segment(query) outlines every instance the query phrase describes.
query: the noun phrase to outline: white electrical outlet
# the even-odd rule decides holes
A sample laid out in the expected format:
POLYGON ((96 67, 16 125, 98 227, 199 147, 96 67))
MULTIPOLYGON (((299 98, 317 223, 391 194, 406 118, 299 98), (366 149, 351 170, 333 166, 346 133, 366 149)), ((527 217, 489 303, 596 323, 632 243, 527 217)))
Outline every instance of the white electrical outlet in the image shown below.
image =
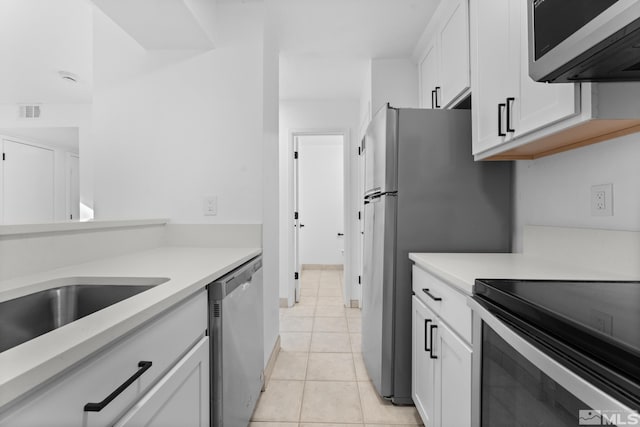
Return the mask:
POLYGON ((613 184, 604 184, 602 185, 595 185, 591 187, 591 216, 613 216, 613 184))
POLYGON ((208 196, 203 198, 203 214, 206 216, 216 216, 217 214, 217 196, 208 196))

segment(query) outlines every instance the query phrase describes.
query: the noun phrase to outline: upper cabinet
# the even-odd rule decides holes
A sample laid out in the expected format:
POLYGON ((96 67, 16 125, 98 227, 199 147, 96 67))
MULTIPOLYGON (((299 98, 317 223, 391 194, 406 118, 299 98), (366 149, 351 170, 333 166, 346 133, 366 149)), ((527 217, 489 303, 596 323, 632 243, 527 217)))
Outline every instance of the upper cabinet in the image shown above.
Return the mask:
POLYGON ((468 0, 454 0, 441 3, 422 36, 415 53, 419 65, 420 91, 420 106, 424 108, 449 108, 456 104, 469 93, 470 83, 469 54, 469 15, 468 0))
POLYGON ((635 100, 640 94, 640 83, 574 84, 547 84, 533 81, 528 75, 528 39, 526 2, 507 0, 470 0, 471 75, 473 132, 473 153, 476 159, 532 159, 634 132, 640 131, 640 111, 635 100))

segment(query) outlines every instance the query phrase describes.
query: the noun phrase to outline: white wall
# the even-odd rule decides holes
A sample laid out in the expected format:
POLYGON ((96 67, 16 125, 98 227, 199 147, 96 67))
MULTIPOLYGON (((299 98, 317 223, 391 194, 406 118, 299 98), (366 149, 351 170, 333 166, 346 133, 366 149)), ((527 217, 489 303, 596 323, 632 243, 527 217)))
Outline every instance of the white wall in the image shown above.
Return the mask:
MULTIPOLYGON (((92 218, 90 210, 93 206, 93 173, 90 149, 91 141, 91 120, 92 108, 90 104, 47 104, 42 106, 42 115, 40 119, 34 120, 21 119, 18 115, 18 109, 17 105, 0 104, 0 128, 35 128, 78 127, 78 135, 79 153, 81 158, 80 165, 80 202, 88 208, 81 212, 81 219, 92 218)), ((56 214, 56 219, 62 220, 66 218, 59 218, 56 214)), ((57 210, 63 208, 58 205, 57 210)), ((60 212, 64 213, 64 209, 60 212)))
POLYGON ((95 41, 93 125, 93 143, 95 178, 95 210, 97 218, 167 217, 179 223, 262 223, 263 79, 263 46, 261 6, 230 5, 226 25, 237 24, 238 28, 216 49, 208 51, 146 51, 97 9, 94 14, 95 41), (218 216, 203 216, 203 197, 218 196, 218 216))
POLYGON ((527 225, 541 225, 608 229, 617 230, 640 231, 640 135, 629 135, 620 138, 530 161, 517 161, 516 166, 514 251, 522 251, 522 226, 527 225), (591 185, 613 183, 613 205, 614 215, 609 217, 591 216, 590 199, 591 185))
POLYGON ((300 264, 306 264, 344 265, 344 237, 338 237, 337 233, 344 233, 344 159, 343 137, 339 135, 306 135, 298 138, 298 162, 299 208, 300 222, 306 226, 300 229, 299 243, 300 264))
POLYGON ((262 183, 263 248, 264 284, 264 344, 265 348, 264 361, 266 365, 279 335, 279 294, 280 280, 279 273, 280 229, 279 218, 281 214, 278 196, 279 186, 279 67, 277 39, 277 31, 272 14, 272 8, 266 7, 264 21, 263 85, 263 157, 262 164, 263 168, 262 183))
POLYGON ((389 103, 394 107, 417 108, 419 100, 418 68, 415 62, 409 58, 380 58, 371 60, 371 83, 372 87, 371 92, 371 110, 374 115, 384 104, 389 103))
POLYGON ((346 285, 351 284, 351 299, 359 299, 359 286, 357 282, 358 272, 351 268, 358 262, 357 246, 351 245, 357 238, 357 217, 358 205, 354 202, 361 198, 357 190, 357 146, 360 140, 356 137, 359 127, 359 115, 360 105, 358 100, 331 100, 321 101, 299 100, 280 101, 280 227, 281 231, 280 236, 280 298, 286 298, 291 306, 293 302, 293 274, 294 270, 293 259, 293 189, 292 168, 293 164, 292 133, 298 131, 314 131, 318 133, 329 131, 343 131, 347 133, 345 140, 345 185, 349 190, 345 198, 345 209, 347 218, 351 218, 351 235, 345 237, 345 259, 351 260, 345 264, 346 285))
MULTIPOLYGON (((53 151, 53 221, 64 221, 68 219, 67 214, 67 198, 68 186, 66 173, 69 167, 68 160, 68 153, 78 154, 78 150, 70 150, 46 144, 34 139, 21 138, 17 138, 10 135, 5 136, 0 133, 0 149, 2 146, 2 140, 7 139, 7 140, 32 145, 53 151)), ((2 188, 0 188, 0 209, 2 201, 2 188)), ((28 187, 17 191, 29 191, 28 187)), ((0 172, 2 171, 2 167, 0 167, 0 172)))
POLYGON ((272 37, 265 33, 263 3, 228 2, 218 5, 219 31, 216 49, 204 51, 173 50, 169 51, 145 50, 100 11, 94 12, 94 81, 93 156, 95 160, 95 211, 98 218, 127 218, 166 217, 179 224, 261 224, 263 219, 265 322, 265 347, 269 356, 278 335, 278 269, 277 134, 277 51, 272 37), (203 200, 204 196, 217 196, 217 216, 203 216, 203 200), (263 193, 274 196, 268 200, 263 200, 263 193))

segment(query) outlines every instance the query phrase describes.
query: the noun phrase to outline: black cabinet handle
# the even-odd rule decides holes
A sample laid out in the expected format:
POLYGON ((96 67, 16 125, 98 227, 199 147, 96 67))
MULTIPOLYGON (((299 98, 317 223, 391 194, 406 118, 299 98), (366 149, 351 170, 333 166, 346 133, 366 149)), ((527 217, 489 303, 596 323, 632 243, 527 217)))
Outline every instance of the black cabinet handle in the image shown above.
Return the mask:
POLYGON ((503 112, 507 105, 503 103, 499 103, 501 104, 498 104, 498 136, 507 136, 505 135, 507 134, 502 132, 502 118, 503 112))
POLYGON ((506 131, 509 132, 515 132, 515 129, 512 128, 512 113, 513 103, 516 99, 512 97, 508 97, 506 100, 506 131))
POLYGON ((437 101, 435 99, 436 95, 436 91, 434 90, 432 90, 431 93, 431 109, 436 108, 436 103, 437 101))
POLYGON ((441 108, 440 104, 439 106, 439 100, 438 102, 439 97, 439 93, 441 89, 441 87, 437 86, 435 88, 435 108, 441 108))
POLYGON ((432 299, 435 301, 442 301, 442 299, 441 297, 437 297, 430 293, 429 289, 422 289, 422 291, 432 299))
POLYGON ((338 238, 339 237, 344 236, 344 233, 339 233, 341 232, 337 233, 338 238))
POLYGON ((428 344, 428 326, 431 321, 432 323, 432 320, 430 319, 425 319, 424 326, 424 351, 426 352, 430 352, 430 349, 427 344, 428 344))
POLYGON ((98 412, 105 408, 108 404, 112 401, 145 372, 152 366, 152 361, 140 361, 138 364, 139 370, 134 374, 121 385, 113 392, 102 401, 97 403, 87 403, 84 407, 84 412, 98 412))
POLYGON ((430 326, 429 350, 430 356, 431 359, 435 359, 439 358, 437 356, 433 354, 433 335, 434 335, 433 331, 438 328, 436 324, 430 326))

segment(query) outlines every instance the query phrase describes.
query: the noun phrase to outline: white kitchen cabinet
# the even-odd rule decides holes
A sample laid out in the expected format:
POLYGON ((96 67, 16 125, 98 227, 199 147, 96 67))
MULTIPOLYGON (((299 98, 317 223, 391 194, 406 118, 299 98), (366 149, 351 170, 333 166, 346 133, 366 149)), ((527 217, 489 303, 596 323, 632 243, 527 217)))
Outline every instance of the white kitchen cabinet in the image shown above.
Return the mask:
POLYGON ((412 397, 415 405, 425 425, 430 426, 435 425, 434 413, 435 405, 435 368, 434 359, 430 357, 428 340, 429 332, 429 328, 436 317, 419 299, 414 296, 412 302, 413 319, 412 324, 413 343, 412 350, 412 397))
POLYGON ((412 398, 425 425, 437 427, 455 426, 460 427, 471 426, 471 380, 472 376, 471 323, 471 311, 466 305, 466 297, 441 280, 414 265, 413 270, 413 288, 414 294, 412 302, 413 317, 412 364, 412 398))
POLYGON ((425 53, 419 65, 420 87, 421 92, 420 103, 423 108, 436 108, 436 87, 438 87, 439 72, 438 55, 437 46, 434 40, 427 48, 425 53))
POLYGON ((470 0, 472 117, 473 135, 473 154, 477 160, 533 159, 630 133, 640 131, 640 115, 637 110, 637 99, 640 94, 640 84, 635 83, 577 84, 547 84, 533 81, 528 74, 528 45, 527 12, 525 3, 519 1, 499 0, 470 0))
MULTIPOLYGON (((167 373, 173 372, 185 355, 205 337, 207 326, 207 294, 203 290, 148 322, 142 326, 64 372, 0 413, 0 427, 29 427, 36 426, 59 427, 77 426, 90 427, 110 427, 130 408, 150 393, 152 387, 165 381, 173 385, 167 373), (102 402, 136 373, 142 373, 100 411, 84 411, 85 404, 102 402), (153 362, 147 370, 141 367, 139 362, 153 362)), ((208 385, 208 364, 200 364, 198 381, 208 385)), ((208 412, 208 398, 205 403, 208 412)))
POLYGON ((515 2, 507 0, 495 0, 483 1, 481 5, 478 0, 471 0, 473 65, 472 70, 474 95, 472 99, 474 120, 474 137, 473 148, 474 154, 495 147, 539 128, 577 114, 579 90, 576 84, 549 84, 534 82, 528 75, 528 42, 526 9, 522 2, 515 2))
POLYGON ((472 349, 452 330, 443 321, 437 323, 437 328, 433 331, 436 335, 433 339, 436 371, 436 386, 439 393, 435 396, 439 397, 438 406, 439 421, 437 425, 444 427, 453 426, 471 426, 471 381, 472 349))
POLYGON ((209 362, 209 337, 203 337, 197 345, 186 355, 143 397, 134 406, 122 419, 115 423, 113 427, 171 427, 175 426, 194 427, 209 427, 209 392, 208 388, 209 362))
POLYGON ((421 96, 420 103, 423 108, 449 108, 466 95, 470 86, 469 51, 469 27, 468 0, 456 0, 441 3, 423 34, 418 56, 419 62, 421 96))

